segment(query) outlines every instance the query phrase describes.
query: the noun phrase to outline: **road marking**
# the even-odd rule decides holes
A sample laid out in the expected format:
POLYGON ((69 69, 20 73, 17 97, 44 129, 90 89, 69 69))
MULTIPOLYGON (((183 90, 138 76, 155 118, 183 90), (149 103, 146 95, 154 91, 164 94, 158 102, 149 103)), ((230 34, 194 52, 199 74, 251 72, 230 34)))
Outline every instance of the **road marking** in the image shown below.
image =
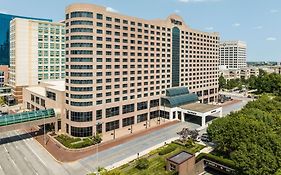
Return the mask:
POLYGON ((3 145, 5 150, 5 152, 9 153, 8 152, 8 151, 5 145, 3 145))
MULTIPOLYGON (((27 143, 25 139, 24 139, 19 135, 18 135, 23 141, 26 145, 31 151, 33 154, 34 152, 34 154, 39 160, 39 162, 40 160, 42 164, 48 169, 47 165, 46 164, 39 156, 34 150, 35 149, 32 149, 28 143, 27 143)), ((18 134, 18 133, 16 130, 15 132, 18 134)))

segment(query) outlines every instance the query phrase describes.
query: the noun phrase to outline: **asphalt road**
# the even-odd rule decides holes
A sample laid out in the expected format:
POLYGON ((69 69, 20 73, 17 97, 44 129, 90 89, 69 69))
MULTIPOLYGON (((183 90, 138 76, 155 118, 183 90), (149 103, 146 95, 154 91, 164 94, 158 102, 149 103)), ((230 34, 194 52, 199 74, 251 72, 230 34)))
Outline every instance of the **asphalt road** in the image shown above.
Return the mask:
MULTIPOLYGON (((52 156, 33 139, 28 137, 28 134, 22 133, 19 131, 13 131, 0 134, 0 156, 1 154, 0 163, 0 175, 73 175, 84 175, 94 171, 96 167, 106 167, 123 160, 140 152, 177 136, 176 132, 180 131, 184 127, 188 127, 194 129, 199 127, 199 125, 185 122, 183 123, 179 123, 148 134, 112 148, 103 151, 75 162, 69 163, 60 163, 54 160, 52 156)), ((250 99, 239 97, 234 97, 243 101, 223 107, 223 115, 227 114, 231 111, 241 109, 250 99)))

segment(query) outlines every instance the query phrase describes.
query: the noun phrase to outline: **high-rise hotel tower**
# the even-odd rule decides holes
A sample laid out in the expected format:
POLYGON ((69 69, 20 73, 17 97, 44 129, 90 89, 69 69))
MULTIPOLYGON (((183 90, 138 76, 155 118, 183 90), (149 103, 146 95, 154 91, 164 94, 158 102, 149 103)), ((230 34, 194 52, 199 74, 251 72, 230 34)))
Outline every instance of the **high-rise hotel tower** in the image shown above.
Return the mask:
POLYGON ((165 89, 182 86, 187 87, 192 93, 196 93, 202 103, 210 103, 217 100, 218 90, 219 38, 218 33, 207 33, 192 29, 184 23, 183 19, 176 15, 172 15, 165 19, 146 20, 107 11, 105 7, 88 4, 72 4, 66 8, 66 113, 66 117, 62 123, 70 135, 80 137, 93 135, 97 132, 106 132, 155 118, 158 114, 161 96, 165 96, 165 89))

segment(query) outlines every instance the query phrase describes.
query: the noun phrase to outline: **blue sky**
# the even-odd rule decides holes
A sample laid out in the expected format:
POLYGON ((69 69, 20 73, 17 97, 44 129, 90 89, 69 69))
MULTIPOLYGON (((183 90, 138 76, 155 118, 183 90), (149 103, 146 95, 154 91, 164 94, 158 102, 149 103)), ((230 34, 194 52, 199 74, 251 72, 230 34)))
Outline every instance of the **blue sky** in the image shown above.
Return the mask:
POLYGON ((77 2, 92 3, 112 8, 120 13, 141 18, 148 19, 160 18, 165 19, 170 13, 178 13, 190 27, 205 31, 214 31, 219 32, 222 40, 239 40, 246 41, 248 45, 248 61, 281 61, 281 0, 86 0, 82 1, 74 0, 0 0, 0 12, 10 13, 11 14, 45 18, 50 18, 56 21, 64 19, 64 10, 67 5, 77 2))

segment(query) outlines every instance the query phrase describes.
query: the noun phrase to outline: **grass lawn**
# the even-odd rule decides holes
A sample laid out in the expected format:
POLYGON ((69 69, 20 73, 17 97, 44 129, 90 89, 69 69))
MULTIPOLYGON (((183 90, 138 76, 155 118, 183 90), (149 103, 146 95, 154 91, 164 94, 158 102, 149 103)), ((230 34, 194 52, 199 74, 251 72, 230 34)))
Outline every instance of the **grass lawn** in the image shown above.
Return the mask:
POLYGON ((66 147, 68 148, 75 149, 82 148, 96 144, 101 142, 101 137, 99 136, 83 138, 76 138, 72 137, 62 134, 55 137, 56 141, 57 140, 66 147))
POLYGON ((137 163, 137 159, 124 165, 120 167, 106 173, 101 173, 101 175, 173 175, 173 172, 166 171, 165 168, 166 162, 166 158, 167 158, 175 154, 184 150, 190 153, 194 153, 204 148, 205 146, 198 144, 189 145, 185 146, 181 144, 176 143, 172 143, 165 146, 164 146, 152 151, 148 154, 142 157, 143 158, 147 158, 149 164, 148 168, 140 170, 136 168, 137 163))

